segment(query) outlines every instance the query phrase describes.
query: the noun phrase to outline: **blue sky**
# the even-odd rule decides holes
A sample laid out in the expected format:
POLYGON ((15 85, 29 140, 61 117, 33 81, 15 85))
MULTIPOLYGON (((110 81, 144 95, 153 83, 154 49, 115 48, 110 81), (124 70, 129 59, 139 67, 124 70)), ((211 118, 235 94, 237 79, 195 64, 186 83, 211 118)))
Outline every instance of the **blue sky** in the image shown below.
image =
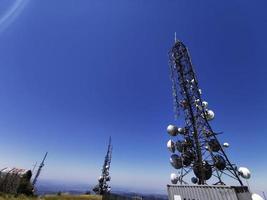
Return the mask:
MULTIPOLYGON (((29 168, 42 157, 45 151, 49 152, 46 166, 40 179, 72 183, 95 184, 102 165, 109 136, 112 135, 114 150, 111 171, 113 186, 129 188, 136 191, 165 192, 165 186, 169 181, 169 174, 174 171, 169 164, 169 154, 166 148, 166 143, 169 138, 165 130, 167 125, 174 122, 167 53, 173 43, 174 34, 187 45, 190 51, 204 97, 215 112, 216 118, 212 123, 213 130, 225 132, 219 139, 230 143, 232 147, 228 150, 229 158, 239 165, 249 167, 253 173, 250 184, 254 190, 266 190, 266 170, 267 160, 265 155, 267 106, 266 102, 267 48, 267 26, 266 1, 254 1, 234 0, 218 1, 208 0, 204 2, 183 0, 68 0, 45 0, 16 0, 21 4, 0 26, 0 166, 15 166, 29 168)), ((0 0, 0 17, 4 19, 8 10, 13 9, 11 1, 0 0)), ((182 125, 181 119, 175 123, 182 125)))

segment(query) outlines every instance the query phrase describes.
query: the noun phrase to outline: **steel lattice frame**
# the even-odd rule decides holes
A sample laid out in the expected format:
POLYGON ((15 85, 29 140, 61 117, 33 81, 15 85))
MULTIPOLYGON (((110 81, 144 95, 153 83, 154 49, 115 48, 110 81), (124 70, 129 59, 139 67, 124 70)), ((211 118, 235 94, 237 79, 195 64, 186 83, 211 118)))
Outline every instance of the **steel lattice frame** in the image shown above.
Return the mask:
POLYGON ((109 193, 111 189, 109 185, 108 184, 111 178, 110 179, 109 173, 112 156, 112 150, 113 148, 111 144, 111 136, 109 139, 109 143, 107 153, 105 157, 104 163, 102 169, 102 173, 98 180, 98 185, 95 186, 93 190, 95 192, 98 194, 103 195, 109 193))
POLYGON ((32 185, 35 186, 40 175, 43 167, 45 166, 44 162, 45 162, 48 152, 46 152, 44 157, 41 163, 40 162, 40 166, 39 166, 36 174, 32 182, 32 185))
MULTIPOLYGON (((230 176, 238 181, 242 185, 243 185, 238 175, 236 167, 229 160, 217 138, 216 134, 212 129, 207 118, 206 108, 202 105, 201 91, 199 88, 198 84, 189 53, 185 45, 181 41, 176 41, 169 53, 170 66, 172 85, 172 90, 174 99, 175 113, 178 117, 182 111, 185 119, 185 130, 182 136, 183 138, 192 142, 190 150, 193 154, 194 158, 192 162, 189 166, 184 166, 183 159, 182 160, 182 168, 181 168, 179 180, 181 184, 186 183, 183 178, 188 174, 195 169, 198 169, 200 173, 198 176, 197 184, 202 185, 207 183, 205 176, 205 162, 211 166, 212 170, 212 174, 218 181, 214 184, 224 184, 222 177, 224 175, 230 176), (217 169, 215 165, 215 155, 219 155, 224 158, 226 165, 224 169, 222 170, 217 169), (214 153, 208 144, 212 139, 217 141, 220 146, 219 150, 214 153)), ((181 152, 181 159, 183 154, 185 152, 181 152)))

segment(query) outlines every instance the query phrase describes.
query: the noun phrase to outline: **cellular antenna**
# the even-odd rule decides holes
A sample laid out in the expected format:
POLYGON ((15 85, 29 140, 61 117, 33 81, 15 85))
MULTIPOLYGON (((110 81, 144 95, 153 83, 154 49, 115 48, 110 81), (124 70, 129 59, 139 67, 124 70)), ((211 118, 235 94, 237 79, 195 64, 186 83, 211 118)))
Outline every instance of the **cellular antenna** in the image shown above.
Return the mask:
POLYGON ((113 147, 111 143, 111 137, 109 137, 108 149, 105 157, 104 162, 102 169, 102 173, 98 180, 98 184, 93 188, 93 191, 97 194, 102 195, 110 193, 111 189, 111 188, 108 184, 108 183, 111 179, 110 175, 109 174, 110 167, 111 163, 112 153, 113 147))
POLYGON ((176 35, 176 31, 174 34, 174 41, 176 44, 177 39, 176 35))
POLYGON ((47 151, 40 165, 39 166, 39 167, 35 176, 32 182, 32 184, 34 187, 36 183, 38 179, 38 178, 40 175, 41 171, 44 166, 44 163, 46 159, 48 153, 47 151))
POLYGON ((191 182, 197 185, 205 185, 209 184, 224 185, 224 175, 234 179, 242 186, 243 184, 239 176, 250 178, 250 173, 247 168, 242 168, 238 171, 236 166, 231 163, 223 148, 229 147, 228 143, 221 144, 217 138, 218 133, 214 132, 209 122, 213 120, 215 115, 213 111, 208 108, 208 102, 204 101, 202 97, 202 93, 192 64, 188 49, 183 43, 176 39, 176 32, 175 35, 175 43, 169 52, 170 74, 171 72, 172 87, 175 115, 182 119, 183 126, 179 128, 174 125, 169 125, 167 131, 173 138, 174 136, 179 140, 169 140, 167 146, 172 154, 170 160, 172 166, 180 171, 178 176, 172 174, 171 179, 172 183, 188 184, 185 177, 191 175, 191 182))

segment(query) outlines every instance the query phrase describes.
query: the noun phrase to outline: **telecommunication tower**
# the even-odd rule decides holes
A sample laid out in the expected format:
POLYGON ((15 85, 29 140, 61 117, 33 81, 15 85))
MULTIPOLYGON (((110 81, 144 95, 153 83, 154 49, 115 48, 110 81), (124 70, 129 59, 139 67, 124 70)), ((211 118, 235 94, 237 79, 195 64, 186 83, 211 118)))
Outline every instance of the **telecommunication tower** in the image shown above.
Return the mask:
POLYGON ((36 183, 38 179, 38 177, 39 177, 43 167, 44 167, 44 163, 46 159, 48 153, 47 151, 41 163, 40 164, 35 176, 32 182, 32 184, 34 187, 36 183))
POLYGON ((167 144, 168 149, 171 151, 170 163, 175 169, 179 170, 179 174, 171 174, 171 182, 174 184, 187 184, 185 177, 191 175, 191 182, 197 185, 205 185, 209 184, 218 185, 225 185, 224 176, 230 177, 234 179, 243 187, 242 177, 247 179, 250 178, 250 173, 248 169, 243 167, 237 169, 236 165, 231 163, 225 152, 225 148, 229 147, 228 143, 221 144, 218 139, 218 133, 214 132, 209 122, 214 119, 215 114, 212 110, 208 109, 208 102, 202 99, 202 94, 191 60, 188 49, 186 47, 181 41, 176 40, 174 45, 169 52, 169 61, 172 84, 172 90, 175 114, 178 117, 184 118, 184 124, 181 128, 174 125, 169 125, 167 128, 167 132, 173 137, 175 137, 179 140, 169 140, 167 144))
POLYGON ((102 169, 102 173, 100 177, 98 179, 98 183, 93 189, 93 191, 97 194, 102 195, 109 194, 111 190, 111 188, 108 184, 109 181, 110 183, 111 178, 109 173, 111 161, 112 156, 112 152, 113 146, 111 144, 111 138, 110 136, 109 141, 107 153, 105 157, 104 163, 102 169))

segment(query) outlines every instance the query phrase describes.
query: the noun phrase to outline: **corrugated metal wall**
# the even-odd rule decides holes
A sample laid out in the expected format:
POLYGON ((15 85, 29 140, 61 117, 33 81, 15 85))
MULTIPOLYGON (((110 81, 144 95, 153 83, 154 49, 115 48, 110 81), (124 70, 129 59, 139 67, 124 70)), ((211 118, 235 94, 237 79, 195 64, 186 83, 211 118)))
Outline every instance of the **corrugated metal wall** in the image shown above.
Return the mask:
POLYGON ((243 195, 237 195, 236 190, 235 188, 227 186, 206 186, 192 185, 194 186, 186 185, 167 185, 169 200, 252 200, 251 196, 246 187, 245 187, 244 191, 243 189, 243 195), (241 197, 246 197, 244 198, 241 197))

